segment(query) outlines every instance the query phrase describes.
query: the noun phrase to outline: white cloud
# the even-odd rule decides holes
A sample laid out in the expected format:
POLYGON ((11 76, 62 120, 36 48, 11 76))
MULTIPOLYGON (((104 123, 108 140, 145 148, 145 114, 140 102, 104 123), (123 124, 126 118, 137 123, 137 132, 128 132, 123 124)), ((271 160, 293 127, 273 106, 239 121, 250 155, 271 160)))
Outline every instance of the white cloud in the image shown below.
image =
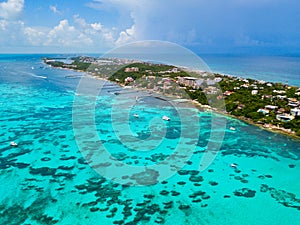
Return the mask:
POLYGON ((49 8, 54 14, 62 14, 60 10, 58 10, 57 6, 50 5, 49 8))
POLYGON ((132 27, 123 31, 120 32, 119 37, 116 42, 117 45, 120 45, 125 44, 129 42, 131 42, 136 40, 135 37, 135 25, 132 25, 132 27))
POLYGON ((101 23, 92 23, 91 26, 94 30, 99 31, 101 30, 103 26, 102 25, 101 23))
POLYGON ((6 2, 1 2, 0 5, 0 17, 7 20, 13 20, 19 17, 19 16, 23 9, 24 5, 24 0, 9 0, 6 2))
POLYGON ((37 46, 44 45, 44 41, 46 40, 46 33, 36 28, 30 27, 25 27, 24 30, 24 36, 25 36, 28 43, 34 46, 37 46))
POLYGON ((88 26, 85 20, 86 19, 81 18, 78 14, 76 15, 74 15, 73 18, 74 20, 80 27, 85 28, 88 26))

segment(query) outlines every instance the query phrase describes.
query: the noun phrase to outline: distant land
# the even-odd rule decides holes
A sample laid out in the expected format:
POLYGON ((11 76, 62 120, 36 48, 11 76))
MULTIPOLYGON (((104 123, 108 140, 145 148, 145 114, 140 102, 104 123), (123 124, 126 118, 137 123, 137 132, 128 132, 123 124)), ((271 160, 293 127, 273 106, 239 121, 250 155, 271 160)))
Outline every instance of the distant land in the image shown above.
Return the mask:
POLYGON ((300 138, 300 88, 286 84, 244 78, 214 73, 195 71, 170 65, 157 64, 127 59, 111 59, 80 56, 69 59, 43 58, 44 63, 54 67, 83 71, 95 77, 110 80, 124 86, 141 89, 149 92, 172 96, 178 98, 190 98, 194 104, 205 110, 211 110, 234 117, 269 130, 278 132, 292 136, 296 138, 300 138), (178 95, 177 87, 186 92, 188 96, 178 95), (223 102, 225 107, 221 108, 223 102))

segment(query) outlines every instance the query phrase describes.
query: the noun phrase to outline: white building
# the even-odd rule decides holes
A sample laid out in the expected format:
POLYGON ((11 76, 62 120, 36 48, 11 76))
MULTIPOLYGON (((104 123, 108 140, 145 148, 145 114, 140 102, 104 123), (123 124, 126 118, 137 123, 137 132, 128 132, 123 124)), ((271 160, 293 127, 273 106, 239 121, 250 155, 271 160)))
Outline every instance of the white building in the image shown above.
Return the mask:
POLYGON ((298 108, 293 108, 295 109, 291 109, 291 115, 294 116, 300 116, 300 109, 298 108))
POLYGON ((278 109, 278 106, 268 105, 267 106, 266 104, 265 109, 271 110, 275 110, 278 109))
POLYGON ((253 95, 257 95, 258 94, 258 90, 252 90, 251 94, 253 95))
POLYGON ((285 114, 278 114, 280 115, 276 115, 276 119, 283 122, 288 122, 294 119, 295 117, 291 115, 285 114))

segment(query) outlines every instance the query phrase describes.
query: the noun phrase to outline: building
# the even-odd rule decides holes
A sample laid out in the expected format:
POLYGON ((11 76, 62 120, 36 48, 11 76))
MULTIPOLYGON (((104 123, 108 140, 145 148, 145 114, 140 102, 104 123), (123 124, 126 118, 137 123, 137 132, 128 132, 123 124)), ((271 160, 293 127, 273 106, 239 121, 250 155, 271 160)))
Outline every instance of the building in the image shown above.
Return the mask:
POLYGON ((125 68, 125 71, 126 73, 131 72, 139 72, 139 68, 137 67, 133 67, 129 68, 125 68))
POLYGON ((287 114, 278 114, 280 115, 276 115, 276 119, 283 122, 288 122, 294 119, 295 117, 291 115, 287 114))
POLYGON ((287 92, 284 90, 274 90, 273 93, 281 94, 285 94, 287 92))
POLYGON ((267 106, 266 104, 265 109, 271 110, 275 110, 278 109, 278 106, 268 105, 267 106))
POLYGON ((225 96, 229 96, 233 94, 235 93, 232 91, 226 91, 222 94, 225 96))
POLYGON ((269 114, 270 111, 266 109, 260 109, 256 112, 263 113, 264 115, 269 114))
POLYGON ((283 100, 287 98, 287 96, 286 95, 282 96, 284 95, 277 95, 276 97, 281 100, 283 100))
POLYGON ((293 108, 295 109, 291 109, 291 115, 297 117, 295 116, 300 116, 300 109, 298 108, 293 108))
POLYGON ((204 81, 203 79, 199 79, 194 77, 178 77, 178 84, 180 84, 186 86, 191 87, 195 89, 199 89, 203 83, 204 81))
POLYGON ((134 81, 135 80, 131 77, 127 77, 127 79, 126 77, 124 81, 127 83, 130 83, 134 81))
POLYGON ((251 94, 253 95, 257 95, 258 94, 258 90, 252 90, 251 94))

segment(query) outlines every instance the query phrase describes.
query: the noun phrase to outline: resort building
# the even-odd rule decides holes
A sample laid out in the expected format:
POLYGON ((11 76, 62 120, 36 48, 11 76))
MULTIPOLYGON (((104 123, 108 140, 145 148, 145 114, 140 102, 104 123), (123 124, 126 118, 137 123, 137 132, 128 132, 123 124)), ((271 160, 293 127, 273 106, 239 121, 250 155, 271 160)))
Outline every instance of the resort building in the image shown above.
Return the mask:
POLYGON ((295 119, 295 117, 291 115, 287 114, 278 114, 280 115, 276 115, 276 119, 283 122, 288 122, 294 119, 295 119))
POLYGON ((137 67, 133 67, 129 68, 125 68, 125 71, 126 73, 131 72, 139 72, 139 68, 137 67))
POLYGON ((194 89, 198 89, 200 88, 204 81, 205 80, 193 77, 178 77, 178 82, 177 80, 178 84, 180 84, 185 86, 192 87, 194 89))

